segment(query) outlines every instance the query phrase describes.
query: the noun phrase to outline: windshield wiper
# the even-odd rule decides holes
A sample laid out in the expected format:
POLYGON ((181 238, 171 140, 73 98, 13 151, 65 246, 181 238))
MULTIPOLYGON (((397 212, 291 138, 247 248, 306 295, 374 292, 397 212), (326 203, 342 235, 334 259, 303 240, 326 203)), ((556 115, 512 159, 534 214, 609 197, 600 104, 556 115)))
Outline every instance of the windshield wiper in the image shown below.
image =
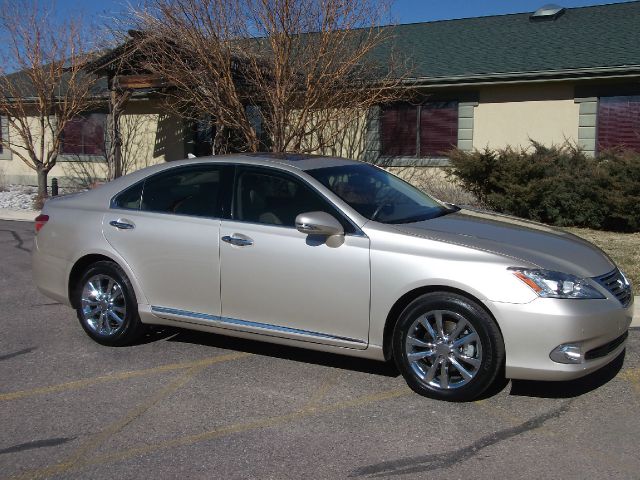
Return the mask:
POLYGON ((388 221, 385 223, 394 224, 413 223, 421 221, 429 220, 453 213, 460 210, 459 206, 455 209, 451 209, 443 207, 440 207, 438 211, 434 212, 424 213, 422 214, 404 218, 388 221))

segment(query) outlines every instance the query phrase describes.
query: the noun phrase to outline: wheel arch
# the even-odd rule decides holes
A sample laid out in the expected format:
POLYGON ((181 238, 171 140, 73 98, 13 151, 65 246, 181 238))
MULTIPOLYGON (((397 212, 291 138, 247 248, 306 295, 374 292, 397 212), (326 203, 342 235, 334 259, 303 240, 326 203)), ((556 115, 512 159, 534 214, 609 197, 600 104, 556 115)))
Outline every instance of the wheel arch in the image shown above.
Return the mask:
POLYGON ((501 332, 500 326, 495 317, 485 303, 477 297, 463 290, 454 287, 443 285, 430 285, 415 288, 401 296, 394 304, 386 317, 383 334, 383 352, 385 360, 388 361, 392 359, 392 339, 395 326, 403 310, 414 300, 424 294, 438 292, 445 292, 454 293, 465 297, 479 305, 495 322, 501 332))
POLYGON ((86 254, 77 259, 69 272, 67 285, 69 302, 73 308, 79 308, 75 303, 75 289, 78 288, 78 282, 88 267, 93 264, 100 261, 109 261, 114 263, 124 270, 128 277, 134 287, 134 291, 137 290, 132 278, 127 269, 117 260, 111 257, 101 253, 89 253, 91 254, 86 254))

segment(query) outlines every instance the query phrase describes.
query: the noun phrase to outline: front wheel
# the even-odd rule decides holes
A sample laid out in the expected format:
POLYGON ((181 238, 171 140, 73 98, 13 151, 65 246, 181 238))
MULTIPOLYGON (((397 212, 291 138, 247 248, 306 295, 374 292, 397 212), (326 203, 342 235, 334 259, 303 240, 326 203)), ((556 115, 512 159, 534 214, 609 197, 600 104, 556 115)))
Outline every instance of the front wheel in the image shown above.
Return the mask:
POLYGON ((483 308, 464 296, 447 292, 435 292, 421 296, 409 304, 402 313, 395 327, 393 339, 393 354, 396 364, 410 387, 421 395, 437 399, 452 401, 468 401, 476 398, 488 389, 495 380, 504 360, 504 343, 498 327, 493 319, 483 308))
POLYGON ((101 344, 111 346, 122 346, 135 342, 141 335, 144 329, 138 314, 136 297, 130 282, 125 273, 117 264, 109 261, 99 261, 90 266, 85 272, 77 286, 75 303, 79 321, 85 331, 92 339, 101 344))

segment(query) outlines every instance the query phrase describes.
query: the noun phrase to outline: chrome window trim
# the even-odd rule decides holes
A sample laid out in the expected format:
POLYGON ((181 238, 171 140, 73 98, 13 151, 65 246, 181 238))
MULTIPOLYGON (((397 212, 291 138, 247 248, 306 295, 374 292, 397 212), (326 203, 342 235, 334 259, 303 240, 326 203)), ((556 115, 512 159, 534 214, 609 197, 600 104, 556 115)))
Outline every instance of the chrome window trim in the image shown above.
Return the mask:
POLYGON ((366 341, 351 338, 332 335, 324 333, 304 330, 257 322, 242 320, 228 317, 212 315, 203 313, 193 312, 161 306, 151 306, 152 313, 159 314, 166 314, 220 323, 224 325, 231 325, 243 327, 248 327, 259 328, 274 332, 290 334, 304 335, 321 339, 343 341, 366 345, 366 341))
POLYGON ((270 170, 286 175, 291 176, 302 182, 336 210, 356 231, 352 233, 345 233, 345 236, 363 237, 368 238, 364 232, 351 218, 347 213, 303 177, 296 172, 292 172, 288 170, 268 165, 258 165, 250 163, 212 162, 211 164, 222 167, 232 167, 234 168, 231 204, 229 205, 230 211, 228 219, 224 214, 219 217, 206 217, 194 215, 179 214, 164 212, 155 212, 146 210, 121 207, 115 204, 116 198, 126 191, 134 188, 143 183, 140 199, 140 205, 144 194, 144 183, 155 176, 163 174, 182 168, 187 168, 196 166, 207 165, 207 163, 195 163, 187 165, 181 165, 170 168, 164 169, 154 174, 148 176, 124 188, 112 196, 109 203, 109 210, 119 210, 131 212, 142 212, 166 215, 230 221, 253 225, 264 226, 266 225, 296 230, 295 226, 276 225, 244 221, 232 218, 233 204, 235 196, 235 192, 237 169, 241 167, 246 167, 259 169, 270 170))

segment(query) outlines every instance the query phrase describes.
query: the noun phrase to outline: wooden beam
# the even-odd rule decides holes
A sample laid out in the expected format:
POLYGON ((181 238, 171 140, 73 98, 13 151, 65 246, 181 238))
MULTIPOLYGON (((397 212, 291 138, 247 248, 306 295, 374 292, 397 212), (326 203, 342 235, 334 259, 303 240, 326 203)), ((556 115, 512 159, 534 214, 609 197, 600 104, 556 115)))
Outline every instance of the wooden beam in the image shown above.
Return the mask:
POLYGON ((120 75, 115 77, 113 81, 113 85, 115 88, 126 89, 130 89, 134 90, 137 89, 160 88, 169 86, 169 83, 159 76, 150 74, 143 74, 141 75, 120 75))

